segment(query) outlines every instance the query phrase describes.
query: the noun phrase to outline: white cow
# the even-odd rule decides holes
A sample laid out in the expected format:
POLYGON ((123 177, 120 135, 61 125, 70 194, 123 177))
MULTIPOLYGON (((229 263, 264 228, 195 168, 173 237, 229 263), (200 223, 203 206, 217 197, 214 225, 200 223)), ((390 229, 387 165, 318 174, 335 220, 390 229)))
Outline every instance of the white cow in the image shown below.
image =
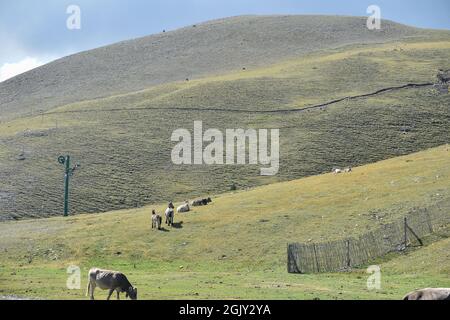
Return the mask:
POLYGON ((406 295, 403 299, 404 300, 449 300, 450 302, 450 288, 424 288, 426 289, 416 290, 406 295))
POLYGON ((352 172, 352 167, 348 167, 343 169, 339 168, 333 168, 332 173, 335 174, 348 173, 352 172))
POLYGON ((165 212, 166 221, 165 222, 168 226, 172 226, 173 225, 174 217, 174 209, 170 207, 168 207, 165 212))
POLYGON ((177 212, 179 213, 188 212, 190 211, 190 207, 188 201, 187 201, 182 205, 181 205, 177 208, 177 212))
POLYGON ((160 215, 156 214, 156 211, 154 210, 152 210, 152 218, 151 216, 152 224, 152 229, 157 228, 159 230, 161 230, 162 218, 160 215))

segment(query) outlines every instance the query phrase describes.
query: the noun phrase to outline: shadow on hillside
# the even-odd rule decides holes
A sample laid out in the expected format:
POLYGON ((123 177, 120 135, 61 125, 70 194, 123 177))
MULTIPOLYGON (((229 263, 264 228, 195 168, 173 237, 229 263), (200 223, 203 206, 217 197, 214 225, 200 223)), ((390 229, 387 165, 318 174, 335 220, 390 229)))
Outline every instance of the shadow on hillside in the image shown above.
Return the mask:
POLYGON ((181 221, 179 222, 173 223, 172 227, 176 229, 180 229, 183 228, 183 221, 181 221))

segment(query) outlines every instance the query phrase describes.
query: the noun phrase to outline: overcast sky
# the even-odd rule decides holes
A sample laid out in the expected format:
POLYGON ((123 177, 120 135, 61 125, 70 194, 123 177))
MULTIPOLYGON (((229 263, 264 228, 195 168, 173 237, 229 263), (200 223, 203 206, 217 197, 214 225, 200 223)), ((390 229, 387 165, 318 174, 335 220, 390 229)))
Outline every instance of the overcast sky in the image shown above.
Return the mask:
POLYGON ((446 29, 450 29, 450 0, 444 0, 323 0, 94 0, 0 0, 0 81, 60 57, 70 54, 123 40, 151 34, 217 18, 246 14, 320 14, 366 16, 368 5, 378 5, 381 9, 382 18, 420 27, 446 29), (65 24, 69 16, 66 12, 69 5, 78 5, 81 10, 81 30, 69 30, 65 24))

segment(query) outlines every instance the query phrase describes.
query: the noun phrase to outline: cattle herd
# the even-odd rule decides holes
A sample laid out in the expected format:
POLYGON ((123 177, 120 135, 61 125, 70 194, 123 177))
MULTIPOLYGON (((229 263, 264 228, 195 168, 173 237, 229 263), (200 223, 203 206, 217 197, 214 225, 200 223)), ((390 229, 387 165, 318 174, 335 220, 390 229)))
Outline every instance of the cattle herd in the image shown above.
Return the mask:
MULTIPOLYGON (((88 274, 88 285, 86 294, 92 300, 94 300, 94 292, 97 287, 103 290, 108 290, 108 295, 107 300, 109 300, 114 292, 116 292, 118 301, 120 298, 120 293, 125 293, 127 298, 137 300, 137 288, 132 285, 124 274, 120 272, 100 269, 96 268, 91 268, 88 274)), ((450 300, 450 288, 427 288, 414 291, 406 295, 402 300, 450 300)), ((177 213, 189 212, 191 207, 207 205, 212 202, 211 198, 204 198, 195 200, 190 202, 186 201, 181 205, 177 207, 177 213)), ((170 202, 165 212, 165 223, 169 226, 173 226, 175 208, 174 204, 170 202)), ((151 223, 152 221, 152 229, 156 229, 161 230, 162 220, 162 216, 158 214, 152 209, 151 223)), ((333 169, 333 173, 352 172, 351 168, 345 169, 333 169)))
MULTIPOLYGON (((98 269, 99 268, 93 268, 89 270, 88 277, 88 283, 86 295, 90 297, 91 300, 94 300, 94 292, 97 287, 103 290, 108 290, 108 295, 107 300, 109 300, 114 292, 116 292, 118 301, 120 298, 120 293, 125 293, 127 298, 134 300, 137 300, 137 288, 133 287, 127 278, 123 273, 115 271, 98 269)), ((190 203, 187 201, 176 209, 178 213, 189 212, 191 207, 202 206, 207 205, 212 202, 211 197, 194 200, 190 203)), ((173 226, 174 220, 174 213, 175 207, 172 201, 170 202, 165 212, 165 223, 169 226, 173 226)), ((162 215, 157 214, 155 210, 152 210, 151 221, 152 225, 152 229, 156 229, 161 230, 162 220, 162 215)))
MULTIPOLYGON (((183 213, 191 211, 191 207, 202 206, 207 205, 212 202, 211 198, 210 197, 206 198, 194 200, 192 202, 186 201, 181 205, 177 207, 177 213, 183 213)), ((173 202, 170 202, 165 212, 165 223, 169 226, 173 226, 174 221, 175 209, 173 202)), ((152 229, 156 229, 161 230, 162 226, 162 216, 156 213, 156 211, 152 209, 152 214, 151 218, 152 224, 152 229)))

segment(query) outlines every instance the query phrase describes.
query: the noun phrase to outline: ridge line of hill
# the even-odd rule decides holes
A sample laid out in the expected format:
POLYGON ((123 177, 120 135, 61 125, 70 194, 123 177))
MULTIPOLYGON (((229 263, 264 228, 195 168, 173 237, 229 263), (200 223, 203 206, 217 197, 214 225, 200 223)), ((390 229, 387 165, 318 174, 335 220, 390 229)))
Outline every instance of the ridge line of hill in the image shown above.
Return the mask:
POLYGON ((288 16, 268 16, 239 17, 192 25, 169 32, 165 32, 128 40, 67 56, 0 83, 0 103, 2 107, 2 119, 15 119, 27 115, 31 104, 35 110, 49 111, 55 107, 86 100, 138 91, 152 86, 190 79, 196 79, 211 75, 215 75, 274 64, 281 61, 327 50, 342 48, 351 45, 375 45, 410 39, 435 40, 449 40, 449 32, 413 28, 395 22, 383 21, 383 30, 377 32, 367 29, 365 17, 309 16, 296 15, 288 16))
POLYGON ((434 85, 434 83, 428 82, 426 83, 410 83, 399 86, 393 86, 380 89, 370 93, 361 94, 352 96, 348 96, 336 99, 323 103, 300 108, 287 109, 269 110, 254 110, 236 109, 214 108, 188 107, 146 107, 124 108, 77 110, 56 111, 46 112, 42 115, 63 114, 78 113, 101 112, 117 112, 130 111, 153 110, 183 111, 217 111, 222 112, 245 113, 257 113, 262 114, 271 113, 269 114, 278 113, 282 113, 301 112, 310 110, 323 108, 346 100, 354 100, 377 95, 388 92, 410 88, 421 88, 434 85))

